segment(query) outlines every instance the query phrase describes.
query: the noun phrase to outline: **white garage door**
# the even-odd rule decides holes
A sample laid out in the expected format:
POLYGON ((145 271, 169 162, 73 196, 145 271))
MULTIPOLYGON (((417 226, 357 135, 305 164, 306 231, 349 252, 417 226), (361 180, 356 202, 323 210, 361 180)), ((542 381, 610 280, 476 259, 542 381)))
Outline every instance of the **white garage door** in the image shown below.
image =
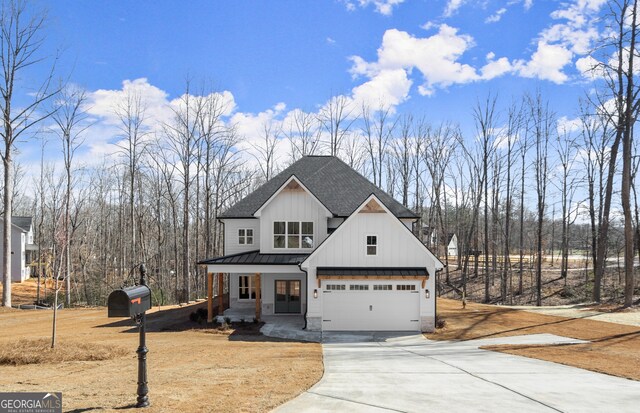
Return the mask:
POLYGON ((323 330, 333 331, 420 331, 419 312, 419 282, 380 281, 376 282, 335 282, 331 280, 327 280, 322 292, 323 306, 323 330))

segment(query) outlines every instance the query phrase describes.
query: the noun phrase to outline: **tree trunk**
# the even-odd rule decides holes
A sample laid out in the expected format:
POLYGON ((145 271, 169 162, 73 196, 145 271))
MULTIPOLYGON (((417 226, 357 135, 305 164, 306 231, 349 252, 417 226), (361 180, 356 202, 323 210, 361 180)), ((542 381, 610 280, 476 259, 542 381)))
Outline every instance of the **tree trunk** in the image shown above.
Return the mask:
MULTIPOLYGON (((3 273, 4 277, 3 290, 3 306, 7 307, 11 307, 11 277, 12 279, 11 266, 12 261, 11 252, 11 247, 12 237, 11 230, 12 226, 11 219, 12 209, 13 169, 11 151, 11 144, 5 145, 5 155, 3 160, 4 174, 4 210, 3 221, 4 225, 3 242, 3 256, 4 264, 3 273)), ((4 133, 10 133, 8 130, 4 133)))

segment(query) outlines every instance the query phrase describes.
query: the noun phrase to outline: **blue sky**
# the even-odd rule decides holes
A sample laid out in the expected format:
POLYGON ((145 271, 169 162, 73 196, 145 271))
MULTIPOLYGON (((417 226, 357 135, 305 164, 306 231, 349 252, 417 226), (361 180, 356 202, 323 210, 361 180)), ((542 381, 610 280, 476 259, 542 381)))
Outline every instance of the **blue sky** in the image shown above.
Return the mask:
MULTIPOLYGON (((91 112, 97 122, 95 142, 88 140, 89 153, 109 153, 108 145, 113 143, 113 121, 109 107, 122 93, 124 81, 149 94, 152 108, 177 98, 183 93, 187 75, 197 83, 208 81, 231 100, 230 119, 244 124, 242 130, 250 141, 260 119, 283 119, 292 108, 315 113, 332 96, 345 95, 357 104, 384 104, 399 112, 423 116, 435 124, 445 121, 459 122, 465 131, 472 131, 471 109, 477 99, 496 92, 505 103, 527 91, 541 90, 559 116, 576 117, 577 100, 590 88, 589 80, 581 72, 599 29, 597 20, 606 4, 603 0, 539 1, 534 0, 482 1, 448 0, 442 1, 408 0, 224 1, 103 1, 41 0, 35 3, 49 10, 46 49, 62 48, 63 54, 57 71, 90 92, 91 112)), ((156 121, 162 121, 163 111, 152 111, 156 121)), ((22 151, 25 158, 30 151, 25 147, 22 151)))

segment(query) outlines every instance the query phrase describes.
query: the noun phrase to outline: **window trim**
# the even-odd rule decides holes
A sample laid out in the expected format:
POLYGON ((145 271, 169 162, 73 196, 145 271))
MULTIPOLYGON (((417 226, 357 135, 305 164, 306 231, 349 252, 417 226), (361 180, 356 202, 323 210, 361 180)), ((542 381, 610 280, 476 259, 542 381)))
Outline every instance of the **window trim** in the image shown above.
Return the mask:
POLYGON ((376 234, 365 234, 365 256, 368 257, 373 257, 378 256, 378 252, 380 244, 379 241, 379 236, 376 234), (375 254, 369 254, 368 251, 368 247, 370 246, 375 246, 375 254), (370 237, 375 237, 377 243, 373 244, 369 244, 368 242, 368 238, 370 237))
POLYGON ((242 275, 238 275, 238 301, 246 302, 255 301, 255 298, 251 298, 253 292, 253 295, 257 294, 256 293, 255 284, 254 286, 255 280, 255 275, 246 274, 242 275), (248 277, 248 284, 247 289, 248 287, 249 298, 241 298, 240 295, 241 286, 240 279, 242 277, 248 277))
POLYGON ((255 232, 253 228, 238 228, 238 245, 254 245, 255 232), (251 240, 251 243, 247 242, 247 240, 250 236, 251 240), (240 235, 240 231, 244 231, 244 235, 240 235), (251 231, 251 235, 249 236, 247 232, 247 231, 251 231), (244 243, 239 241, 244 240, 244 243))
POLYGON ((307 251, 315 249, 315 221, 284 220, 274 220, 272 223, 272 249, 277 250, 300 250, 307 251), (284 234, 275 234, 275 223, 284 223, 285 230, 284 234), (289 235, 289 223, 298 223, 298 233, 289 235), (289 247, 289 236, 298 236, 298 247, 289 247), (280 236, 284 237, 284 247, 275 247, 275 236, 280 236), (312 226, 312 234, 303 233, 302 226, 303 223, 310 223, 312 226), (312 246, 308 248, 303 246, 303 236, 310 236, 312 241, 312 246))

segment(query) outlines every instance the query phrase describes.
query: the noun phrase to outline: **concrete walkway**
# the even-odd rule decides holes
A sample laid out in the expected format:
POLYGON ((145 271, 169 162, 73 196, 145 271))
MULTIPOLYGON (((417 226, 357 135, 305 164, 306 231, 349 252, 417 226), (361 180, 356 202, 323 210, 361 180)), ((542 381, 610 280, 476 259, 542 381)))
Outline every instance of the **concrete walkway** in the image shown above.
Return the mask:
POLYGON ((539 360, 482 350, 477 347, 492 344, 526 344, 569 343, 582 341, 546 334, 455 342, 438 342, 425 340, 422 335, 350 334, 325 334, 323 338, 325 372, 321 380, 305 393, 275 410, 280 413, 299 412, 449 412, 637 412, 640 401, 640 382, 633 381, 539 360))
POLYGON ((266 336, 298 341, 321 342, 321 332, 304 330, 304 319, 299 315, 276 315, 274 316, 263 316, 262 320, 266 323, 261 329, 260 332, 266 336))

